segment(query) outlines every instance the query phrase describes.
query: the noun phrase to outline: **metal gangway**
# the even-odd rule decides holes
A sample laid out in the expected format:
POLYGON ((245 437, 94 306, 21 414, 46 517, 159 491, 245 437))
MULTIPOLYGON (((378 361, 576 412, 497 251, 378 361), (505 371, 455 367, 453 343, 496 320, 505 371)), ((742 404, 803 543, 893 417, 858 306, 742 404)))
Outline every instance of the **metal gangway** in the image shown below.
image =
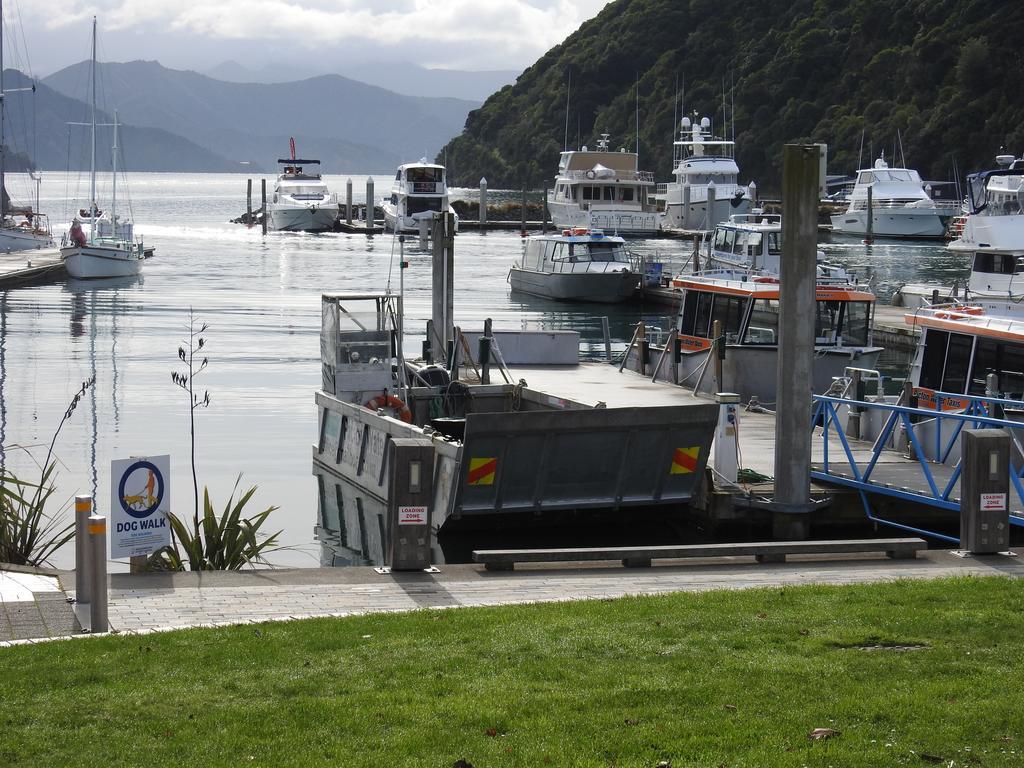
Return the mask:
POLYGON ((963 429, 1005 429, 1011 436, 1009 519, 1011 525, 1024 526, 1024 401, 936 392, 927 391, 929 408, 890 402, 883 398, 858 400, 822 395, 813 396, 812 480, 850 488, 858 492, 869 521, 958 544, 958 537, 880 517, 872 510, 871 495, 882 495, 946 511, 960 511, 960 440, 963 429), (860 439, 848 435, 852 414, 860 439))

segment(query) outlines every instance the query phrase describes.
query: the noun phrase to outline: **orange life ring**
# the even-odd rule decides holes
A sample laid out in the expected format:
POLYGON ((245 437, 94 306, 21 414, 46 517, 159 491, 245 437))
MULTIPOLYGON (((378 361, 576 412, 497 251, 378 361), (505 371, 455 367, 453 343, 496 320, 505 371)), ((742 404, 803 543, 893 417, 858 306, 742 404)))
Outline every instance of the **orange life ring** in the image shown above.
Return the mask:
POLYGON ((572 235, 577 236, 584 236, 589 234, 589 229, 584 227, 576 227, 572 229, 572 235))
POLYGON ((755 277, 754 282, 757 283, 765 283, 778 284, 779 282, 778 278, 764 276, 760 277, 755 277))
POLYGON ((412 423, 412 415, 410 410, 403 400, 393 395, 378 395, 366 403, 364 407, 376 412, 377 410, 385 408, 391 408, 397 411, 397 418, 406 423, 412 423))

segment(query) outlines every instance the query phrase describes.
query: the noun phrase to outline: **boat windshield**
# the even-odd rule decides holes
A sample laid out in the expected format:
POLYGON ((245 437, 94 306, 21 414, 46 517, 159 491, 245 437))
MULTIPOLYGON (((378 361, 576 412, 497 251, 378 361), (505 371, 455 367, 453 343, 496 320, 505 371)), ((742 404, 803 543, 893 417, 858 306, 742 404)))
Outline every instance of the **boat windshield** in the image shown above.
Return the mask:
POLYGON ((553 261, 567 261, 573 263, 596 262, 619 262, 628 263, 629 260, 621 243, 607 241, 603 242, 582 242, 562 244, 555 251, 553 261))
POLYGON ((874 180, 881 182, 893 181, 902 182, 909 182, 920 181, 920 178, 916 171, 904 170, 890 170, 876 170, 873 172, 874 180))
POLYGON ((324 187, 313 185, 305 185, 301 186, 295 185, 282 185, 279 193, 298 198, 300 197, 307 198, 318 197, 323 197, 326 191, 324 187))
POLYGON ((406 179, 410 182, 438 182, 443 181, 443 168, 415 167, 411 167, 406 170, 406 179))

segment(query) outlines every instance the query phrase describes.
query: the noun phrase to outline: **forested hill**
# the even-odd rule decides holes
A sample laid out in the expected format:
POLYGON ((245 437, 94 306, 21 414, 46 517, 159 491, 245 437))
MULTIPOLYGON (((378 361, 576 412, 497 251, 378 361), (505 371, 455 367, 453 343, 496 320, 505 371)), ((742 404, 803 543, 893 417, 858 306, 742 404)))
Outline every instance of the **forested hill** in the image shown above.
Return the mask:
POLYGON ((664 0, 617 0, 469 115, 463 134, 451 141, 438 157, 446 157, 455 183, 474 186, 483 175, 492 187, 542 184, 553 180, 566 129, 567 80, 571 74, 568 116, 568 145, 593 144, 600 131, 611 132, 613 147, 636 146, 635 98, 638 76, 641 167, 665 181, 670 177, 676 88, 685 85, 685 110, 711 116, 717 129, 722 121, 723 82, 731 91, 741 181, 755 180, 763 191, 779 190, 782 145, 792 142, 826 142, 829 146, 829 173, 855 171, 863 131, 865 164, 884 147, 890 159, 899 134, 907 164, 931 179, 951 179, 954 160, 961 172, 991 167, 997 151, 1024 153, 1024 80, 1021 76, 1020 42, 1024 27, 1024 3, 983 0, 664 0))

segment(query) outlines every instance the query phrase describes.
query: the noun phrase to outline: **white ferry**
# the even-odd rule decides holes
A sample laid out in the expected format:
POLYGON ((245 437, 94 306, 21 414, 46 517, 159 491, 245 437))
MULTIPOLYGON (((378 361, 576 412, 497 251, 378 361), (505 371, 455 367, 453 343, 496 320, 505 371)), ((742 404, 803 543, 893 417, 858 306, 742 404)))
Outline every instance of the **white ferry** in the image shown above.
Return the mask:
POLYGON ((306 171, 305 166, 319 166, 320 160, 296 158, 294 139, 290 139, 291 158, 277 160, 284 167, 275 184, 272 199, 267 202, 267 223, 269 229, 277 231, 295 231, 318 232, 333 230, 340 214, 337 197, 331 194, 318 171, 306 171))

